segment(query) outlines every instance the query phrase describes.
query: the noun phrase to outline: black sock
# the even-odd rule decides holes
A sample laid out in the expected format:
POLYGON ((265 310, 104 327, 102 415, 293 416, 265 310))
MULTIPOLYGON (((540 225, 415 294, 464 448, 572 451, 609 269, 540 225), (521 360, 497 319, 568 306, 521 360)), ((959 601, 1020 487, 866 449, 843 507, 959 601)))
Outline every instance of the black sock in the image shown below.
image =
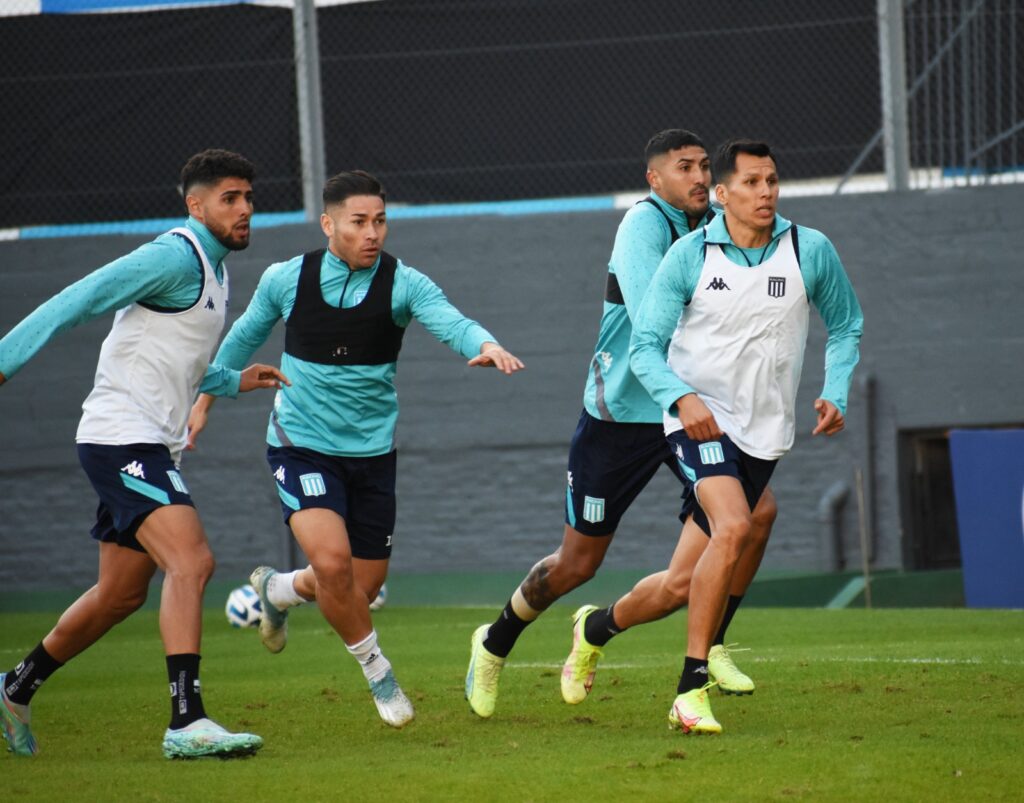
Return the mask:
POLYGON ((500 616, 490 625, 487 636, 484 640, 483 645, 487 651, 496 656, 504 658, 510 653, 517 639, 530 622, 519 618, 514 611, 510 600, 504 608, 500 616))
POLYGON ((707 659, 697 659, 686 655, 679 683, 677 689, 677 693, 682 694, 692 690, 702 688, 708 681, 708 663, 707 659))
POLYGON ((724 645, 726 631, 743 599, 742 595, 737 596, 729 595, 721 624, 711 646, 720 645, 724 645))
POLYGON ((597 610, 589 614, 584 623, 584 636, 587 642, 596 647, 604 646, 611 638, 621 632, 614 620, 613 604, 604 609, 597 610))
POLYGON ((7 698, 12 702, 23 705, 28 705, 32 697, 45 680, 64 664, 51 657, 40 642, 34 650, 12 670, 6 674, 4 688, 7 698))
POLYGON ((171 729, 178 729, 206 716, 201 696, 199 676, 199 664, 201 659, 198 654, 179 654, 166 656, 171 698, 171 729))

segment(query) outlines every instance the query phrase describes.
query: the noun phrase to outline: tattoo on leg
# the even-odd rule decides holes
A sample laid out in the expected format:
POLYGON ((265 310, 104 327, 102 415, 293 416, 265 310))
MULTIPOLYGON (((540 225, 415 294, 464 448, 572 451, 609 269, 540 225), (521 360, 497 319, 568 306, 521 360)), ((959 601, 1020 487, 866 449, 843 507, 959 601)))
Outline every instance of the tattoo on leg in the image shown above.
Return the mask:
POLYGON ((523 596, 531 607, 538 611, 544 611, 560 597, 551 591, 548 580, 550 565, 554 560, 554 556, 549 556, 537 563, 531 570, 521 585, 523 596))

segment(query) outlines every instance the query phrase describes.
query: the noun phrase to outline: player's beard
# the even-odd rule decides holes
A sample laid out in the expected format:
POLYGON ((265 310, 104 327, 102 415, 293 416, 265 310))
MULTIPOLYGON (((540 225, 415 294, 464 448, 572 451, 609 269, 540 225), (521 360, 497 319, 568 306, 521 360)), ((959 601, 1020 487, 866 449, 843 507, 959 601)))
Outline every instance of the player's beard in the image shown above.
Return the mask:
POLYGON ((224 233, 218 232, 213 232, 216 239, 225 247, 233 251, 240 251, 246 249, 249 243, 251 228, 247 228, 244 237, 234 234, 235 229, 233 227, 224 233))

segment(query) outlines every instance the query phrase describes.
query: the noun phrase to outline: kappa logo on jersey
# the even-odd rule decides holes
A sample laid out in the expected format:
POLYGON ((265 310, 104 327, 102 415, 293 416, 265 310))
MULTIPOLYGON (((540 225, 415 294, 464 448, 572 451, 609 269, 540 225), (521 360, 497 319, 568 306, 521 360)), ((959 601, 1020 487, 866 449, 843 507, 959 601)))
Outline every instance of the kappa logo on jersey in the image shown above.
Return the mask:
POLYGON ((730 290, 729 286, 728 286, 724 280, 719 277, 714 277, 707 287, 704 289, 721 290, 730 290))
POLYGON ((133 461, 119 470, 133 477, 141 479, 145 479, 144 466, 137 461, 133 461))
POLYGON ((188 489, 183 479, 178 471, 174 470, 170 470, 166 472, 173 488, 178 492, 185 494, 189 493, 188 489))
POLYGON ((318 496, 326 494, 326 487, 321 473, 311 473, 309 474, 300 475, 300 482, 304 496, 318 496))
POLYGON ((353 302, 355 306, 361 304, 367 295, 367 290, 357 290, 353 295, 353 302))
POLYGON ((786 279, 785 277, 770 276, 768 280, 768 296, 775 298, 780 298, 785 295, 786 279))
POLYGON ((601 360, 603 364, 605 370, 610 370, 613 362, 613 357, 611 353, 606 351, 598 352, 598 356, 601 360))
POLYGON ((205 306, 205 309, 211 310, 215 310, 216 308, 212 298, 212 296, 208 296, 205 306))
POLYGON ((722 448, 719 442, 708 442, 697 445, 702 464, 710 465, 724 462, 724 456, 722 448))
POLYGON ((285 468, 282 464, 274 471, 273 475, 277 481, 283 485, 285 482, 285 477, 286 475, 285 468))
POLYGON ((598 523, 604 520, 605 516, 605 499, 585 496, 583 510, 583 519, 591 523, 598 523))

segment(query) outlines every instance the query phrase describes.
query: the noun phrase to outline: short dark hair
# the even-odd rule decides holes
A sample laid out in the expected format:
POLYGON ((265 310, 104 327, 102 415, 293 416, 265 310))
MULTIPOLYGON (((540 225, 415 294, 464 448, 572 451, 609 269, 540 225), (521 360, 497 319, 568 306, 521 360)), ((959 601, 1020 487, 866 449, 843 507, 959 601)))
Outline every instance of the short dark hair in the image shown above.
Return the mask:
POLYGON ((706 149, 704 144, 700 138, 692 132, 684 129, 667 129, 657 133, 650 138, 645 148, 645 162, 649 162, 655 157, 683 147, 694 146, 706 149))
POLYGON ((252 182, 255 174, 254 165, 243 156, 237 153, 221 149, 207 149, 192 156, 182 169, 180 178, 182 195, 186 196, 195 185, 208 185, 213 184, 225 178, 240 178, 252 182))
POLYGON ((726 183, 736 171, 736 159, 738 154, 742 153, 760 157, 769 157, 777 165, 777 160, 770 147, 766 142, 748 139, 733 139, 727 141, 720 146, 714 155, 712 170, 715 182, 720 183, 726 183))
POLYGON ((381 184, 373 175, 361 170, 354 170, 341 172, 327 179, 324 185, 322 195, 324 207, 342 203, 349 197, 361 195, 369 195, 376 196, 386 203, 386 194, 381 184))

